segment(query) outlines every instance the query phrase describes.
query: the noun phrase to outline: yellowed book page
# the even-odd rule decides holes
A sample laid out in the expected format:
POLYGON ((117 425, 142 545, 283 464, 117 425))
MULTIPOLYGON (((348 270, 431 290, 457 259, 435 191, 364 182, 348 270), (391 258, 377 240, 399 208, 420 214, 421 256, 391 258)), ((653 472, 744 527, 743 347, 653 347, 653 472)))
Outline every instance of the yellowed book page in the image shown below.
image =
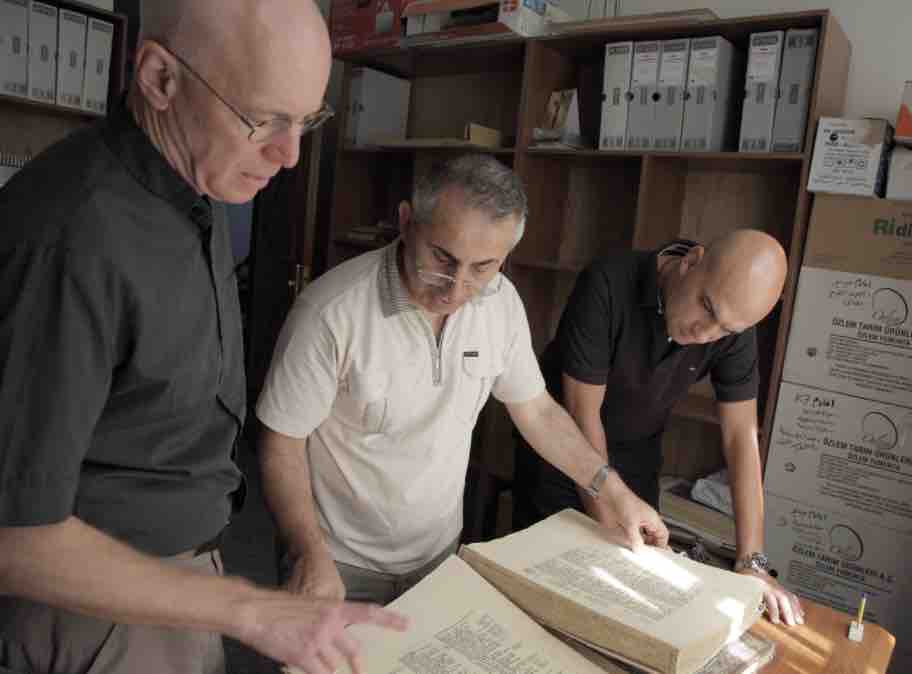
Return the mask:
POLYGON ((527 529, 491 542, 469 545, 469 549, 497 565, 611 620, 619 622, 684 652, 688 652, 713 634, 727 634, 726 642, 736 639, 757 620, 763 588, 762 581, 698 563, 667 550, 648 548, 637 554, 613 542, 593 520, 573 510, 565 510, 527 529))
MULTIPOLYGON (((435 571, 388 607, 411 617, 411 627, 406 633, 398 633, 362 625, 348 628, 362 646, 364 671, 370 674, 581 674, 605 674, 602 670, 542 628, 504 597, 458 557, 452 556, 435 571)), ((287 674, 301 674, 297 668, 284 668, 287 674)), ((339 672, 350 673, 350 668, 344 667, 339 672)))

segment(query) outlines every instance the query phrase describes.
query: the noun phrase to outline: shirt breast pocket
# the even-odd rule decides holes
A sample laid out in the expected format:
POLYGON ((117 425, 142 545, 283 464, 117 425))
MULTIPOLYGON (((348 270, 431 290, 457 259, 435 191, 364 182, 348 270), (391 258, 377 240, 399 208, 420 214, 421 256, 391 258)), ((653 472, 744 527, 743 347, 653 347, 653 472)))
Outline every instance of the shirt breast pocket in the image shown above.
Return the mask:
POLYGON ((342 421, 367 433, 383 433, 387 424, 388 395, 391 383, 391 375, 388 371, 374 370, 363 370, 350 373, 344 387, 336 401, 336 407, 342 421))
POLYGON ((488 356, 463 354, 461 361, 461 367, 459 371, 460 380, 456 414, 465 423, 474 426, 477 417, 489 396, 495 380, 505 369, 502 360, 488 356))

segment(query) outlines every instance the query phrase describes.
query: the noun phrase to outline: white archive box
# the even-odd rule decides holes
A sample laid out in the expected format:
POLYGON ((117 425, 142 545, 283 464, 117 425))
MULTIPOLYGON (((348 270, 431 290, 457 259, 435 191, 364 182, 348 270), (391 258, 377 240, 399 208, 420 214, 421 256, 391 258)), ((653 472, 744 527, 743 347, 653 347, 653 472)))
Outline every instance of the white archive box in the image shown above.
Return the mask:
POLYGON ((818 39, 818 29, 790 29, 786 32, 779 85, 779 91, 772 136, 772 152, 802 152, 807 131, 806 127, 815 70, 818 39))
POLYGON ((630 85, 631 81, 633 57, 633 42, 607 44, 605 50, 602 109, 599 147, 604 150, 624 150, 628 118, 630 85))
POLYGON ((58 9, 54 6, 31 0, 29 10, 28 86, 29 90, 29 98, 46 103, 55 103, 56 99, 57 50, 58 40, 58 9))
POLYGON ((692 38, 684 110, 684 119, 681 146, 682 151, 720 151, 725 149, 735 127, 733 79, 741 63, 740 55, 729 41, 720 36, 692 38))
POLYGON ((767 493, 783 496, 798 496, 803 502, 907 535, 912 535, 912 409, 791 383, 783 382, 780 388, 764 479, 767 493))
POLYGON ((86 35, 87 17, 83 14, 66 9, 61 9, 59 13, 57 85, 56 92, 56 101, 58 105, 74 108, 82 108, 82 98, 85 64, 86 35))
POLYGON ((742 112, 739 146, 740 152, 769 152, 772 144, 772 133, 777 100, 777 92, 781 67, 784 36, 784 31, 770 31, 751 34, 747 69, 744 101, 742 112))
POLYGON ((0 93, 17 97, 27 97, 28 89, 27 83, 28 67, 27 45, 28 41, 28 0, 0 0, 0 93))
POLYGON ((648 150, 652 148, 655 126, 655 111, 654 98, 657 94, 659 65, 661 54, 661 41, 649 41, 634 43, 633 67, 631 81, 631 97, 628 114, 626 148, 630 150, 648 150))
POLYGON ((89 17, 87 30, 85 68, 83 91, 83 105, 84 109, 103 115, 107 112, 111 55, 112 51, 114 28, 112 23, 89 17))
POLYGON ((905 674, 912 670, 912 621, 907 620, 908 608, 912 599, 912 579, 908 572, 908 550, 912 549, 912 538, 898 534, 894 531, 860 522, 853 518, 792 499, 768 495, 765 500, 764 540, 771 569, 777 572, 777 579, 784 587, 800 596, 855 616, 862 595, 866 596, 865 621, 881 625, 897 638, 888 673, 905 674))
POLYGON ((362 67, 353 70, 350 83, 345 140, 348 145, 366 145, 375 144, 388 140, 402 140, 406 138, 411 82, 370 68, 362 67))
POLYGON ((886 171, 893 142, 893 128, 887 120, 869 118, 861 119, 850 119, 822 117, 818 124, 808 186, 808 191, 865 196, 883 196, 886 185, 886 171))
POLYGON ((690 48, 690 39, 676 39, 662 42, 658 82, 658 95, 654 108, 653 149, 661 151, 675 151, 679 149, 683 125, 684 103, 684 94, 686 87, 690 48))

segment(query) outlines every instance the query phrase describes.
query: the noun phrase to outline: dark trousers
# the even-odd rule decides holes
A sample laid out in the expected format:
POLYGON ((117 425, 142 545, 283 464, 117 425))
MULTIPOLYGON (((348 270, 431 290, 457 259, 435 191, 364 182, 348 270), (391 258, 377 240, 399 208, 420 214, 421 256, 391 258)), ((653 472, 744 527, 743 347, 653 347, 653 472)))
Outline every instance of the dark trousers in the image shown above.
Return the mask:
MULTIPOLYGON (((221 635, 212 633, 150 626, 113 623, 12 597, 0 598, 0 674, 224 674, 225 666, 221 635)), ((213 575, 222 573, 222 565, 218 550, 194 556, 186 555, 164 559, 168 563, 213 575)))
MULTIPOLYGON (((515 432, 514 504, 513 525, 514 530, 525 528, 562 510, 568 508, 584 511, 576 486, 568 477, 543 459, 515 432)), ((661 438, 660 434, 634 445, 608 447, 612 464, 628 487, 641 498, 654 507, 658 508, 659 488, 659 473, 662 461, 661 438)))

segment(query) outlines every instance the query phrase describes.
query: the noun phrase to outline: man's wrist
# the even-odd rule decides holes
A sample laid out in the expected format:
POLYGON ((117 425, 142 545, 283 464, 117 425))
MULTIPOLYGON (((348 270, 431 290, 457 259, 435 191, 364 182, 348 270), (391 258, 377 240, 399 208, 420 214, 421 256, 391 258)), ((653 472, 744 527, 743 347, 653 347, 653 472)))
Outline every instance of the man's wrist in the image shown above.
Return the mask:
POLYGON ((734 572, 740 572, 745 570, 769 575, 769 560, 766 554, 762 552, 756 551, 751 553, 740 555, 735 561, 733 568, 734 572))
POLYGON ((601 493, 602 493, 606 483, 614 470, 609 462, 607 462, 600 466, 588 484, 583 486, 584 491, 593 499, 598 500, 601 493))

